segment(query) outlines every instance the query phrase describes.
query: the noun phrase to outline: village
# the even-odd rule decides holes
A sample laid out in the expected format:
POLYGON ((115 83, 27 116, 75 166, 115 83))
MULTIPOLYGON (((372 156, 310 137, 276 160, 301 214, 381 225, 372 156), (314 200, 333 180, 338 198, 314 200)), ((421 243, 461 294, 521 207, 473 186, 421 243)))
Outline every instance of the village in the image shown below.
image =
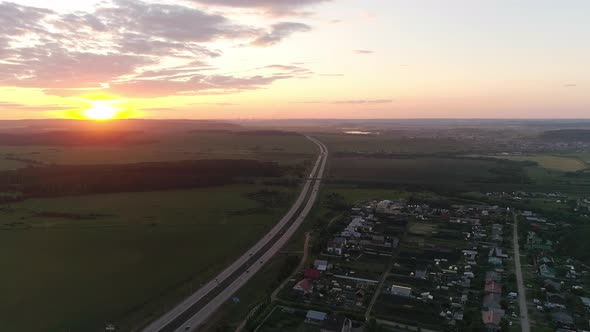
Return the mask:
MULTIPOLYGON (((590 329, 590 295, 587 290, 590 289, 589 275, 590 267, 558 249, 560 245, 551 239, 563 228, 568 229, 571 225, 562 220, 555 220, 531 211, 524 211, 521 216, 521 245, 525 250, 527 264, 523 266, 527 290, 528 307, 532 319, 539 330, 554 331, 586 331, 590 329)), ((586 213, 585 206, 578 206, 575 211, 581 213, 586 213)), ((584 204, 585 200, 581 199, 580 203, 584 204)))
POLYGON ((512 250, 513 211, 498 206, 478 205, 453 205, 448 208, 433 207, 425 203, 409 203, 403 200, 373 200, 358 204, 345 213, 345 217, 329 227, 332 231, 321 243, 321 249, 279 292, 276 304, 255 330, 262 331, 294 330, 299 331, 397 331, 401 330, 440 331, 515 331, 519 329, 520 319, 512 250))

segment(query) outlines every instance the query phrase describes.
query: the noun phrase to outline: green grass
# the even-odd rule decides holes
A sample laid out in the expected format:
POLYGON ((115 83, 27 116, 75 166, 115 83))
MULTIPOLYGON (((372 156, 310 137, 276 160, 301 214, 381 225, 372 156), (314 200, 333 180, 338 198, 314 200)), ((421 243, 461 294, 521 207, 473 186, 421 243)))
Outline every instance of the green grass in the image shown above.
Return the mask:
POLYGON ((319 332, 320 330, 319 326, 305 323, 305 315, 299 312, 293 313, 283 312, 280 307, 272 312, 272 313, 258 330, 260 332, 281 332, 285 331, 298 332, 319 332))
POLYGON ((330 179, 335 183, 356 184, 377 187, 400 185, 422 190, 438 190, 436 189, 463 191, 476 188, 480 191, 483 183, 488 187, 496 187, 504 184, 513 185, 526 180, 519 166, 492 160, 426 157, 422 158, 358 158, 347 157, 345 158, 333 158, 331 162, 330 179))
POLYGON ((575 157, 579 158, 585 162, 589 164, 590 164, 590 153, 582 153, 572 156, 575 157))
POLYGON ((239 303, 235 303, 231 301, 226 302, 218 312, 217 315, 210 320, 211 325, 206 327, 206 331, 213 332, 228 331, 226 332, 234 331, 237 327, 254 307, 266 301, 270 298, 270 294, 278 287, 283 280, 278 280, 277 276, 279 275, 284 266, 286 255, 280 254, 273 258, 241 288, 238 290, 234 296, 240 299, 239 303))
POLYGON ((0 156, 10 154, 15 157, 52 164, 85 164, 126 163, 187 160, 202 159, 253 159, 277 161, 291 164, 300 162, 306 159, 311 159, 317 151, 314 144, 302 136, 276 135, 240 135, 232 133, 218 132, 204 132, 202 133, 182 133, 172 136, 156 137, 157 142, 142 145, 106 146, 0 146, 0 156))
MULTIPOLYGON (((186 191, 136 193, 30 200, 0 210, 0 259, 1 265, 0 284, 4 286, 0 300, 0 331, 98 331, 111 321, 127 331, 168 308, 207 280, 252 244, 278 220, 286 210, 286 206, 257 212, 258 203, 247 198, 244 194, 262 189, 254 186, 229 186, 186 191), (71 213, 61 218, 42 218, 34 215, 38 212, 71 213), (94 214, 100 214, 95 220, 90 217, 94 214)), ((294 196, 294 192, 285 192, 287 205, 294 196)))
POLYGON ((421 222, 410 222, 408 226, 408 232, 410 233, 422 235, 426 236, 430 236, 438 227, 436 224, 421 222))
POLYGON ((406 199, 410 197, 417 197, 424 198, 435 197, 436 195, 431 193, 425 192, 414 193, 410 192, 391 189, 370 188, 338 185, 325 185, 324 194, 332 192, 339 194, 349 203, 353 204, 353 203, 371 200, 398 199, 406 199))
POLYGON ((8 159, 0 157, 0 171, 14 170, 28 166, 27 165, 27 164, 23 162, 8 159))
POLYGON ((548 170, 554 170, 564 172, 573 172, 582 170, 586 169, 590 167, 587 163, 580 159, 572 157, 559 156, 547 155, 528 155, 524 156, 494 156, 498 158, 511 160, 518 161, 533 161, 538 163, 542 167, 548 170))
POLYGON ((453 139, 425 138, 407 138, 396 135, 383 134, 374 136, 370 135, 353 135, 331 134, 319 134, 314 136, 327 145, 330 150, 335 153, 341 152, 364 153, 420 154, 445 153, 461 153, 473 151, 476 148, 465 142, 461 142, 453 139))

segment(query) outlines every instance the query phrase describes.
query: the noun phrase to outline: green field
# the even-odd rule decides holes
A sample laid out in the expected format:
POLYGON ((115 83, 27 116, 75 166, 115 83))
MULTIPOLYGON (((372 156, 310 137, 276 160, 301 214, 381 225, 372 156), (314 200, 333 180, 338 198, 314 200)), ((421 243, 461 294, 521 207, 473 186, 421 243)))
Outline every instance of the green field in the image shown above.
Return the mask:
POLYGON ((314 136, 328 146, 332 153, 350 152, 355 153, 382 153, 405 154, 419 154, 448 153, 461 153, 474 151, 475 147, 465 142, 460 142, 453 139, 443 138, 411 138, 388 134, 374 135, 354 135, 332 134, 318 134, 314 136))
POLYGON ((271 187, 267 189, 283 192, 282 203, 264 209, 261 202, 246 195, 264 188, 253 186, 228 186, 185 191, 133 193, 31 200, 0 208, 0 251, 2 295, 0 299, 0 331, 99 331, 109 322, 115 323, 124 331, 128 331, 163 311, 211 277, 254 242, 277 221, 287 208, 295 193, 286 189, 271 187))
POLYGON ((527 155, 523 156, 494 156, 498 158, 511 160, 518 161, 533 161, 538 163, 542 167, 549 170, 554 170, 564 172, 573 172, 582 170, 586 169, 590 167, 587 163, 582 160, 577 158, 560 156, 542 155, 527 155))
MULTIPOLYGON (((156 137, 157 142, 147 144, 116 146, 0 146, 0 157, 8 155, 26 160, 31 160, 51 164, 83 164, 126 163, 206 159, 254 159, 276 161, 287 163, 297 163, 310 158, 317 152, 315 146, 303 136, 295 135, 246 135, 228 132, 204 132, 202 133, 185 133, 156 137)), ((0 169, 4 168, 5 161, 0 159, 0 169)), ((25 163, 18 164, 24 168, 25 163)), ((14 167, 7 163, 8 167, 14 167)))
POLYGON ((576 157, 577 157, 581 159, 585 162, 589 164, 590 164, 590 153, 582 153, 575 156, 576 157))
POLYGON ((421 158, 359 158, 347 157, 345 158, 335 158, 331 160, 330 179, 335 182, 356 183, 379 186, 388 185, 410 185, 422 187, 426 189, 433 188, 443 188, 455 190, 464 190, 471 187, 477 187, 476 183, 496 184, 520 182, 523 175, 519 167, 504 164, 490 160, 427 157, 421 158))
POLYGON ((305 323, 305 312, 298 311, 294 313, 285 312, 278 306, 267 318, 262 326, 259 327, 258 331, 263 332, 281 332, 285 331, 300 332, 319 332, 320 330, 319 326, 311 324, 305 323))
POLYGON ((369 188, 359 187, 357 188, 349 186, 331 185, 325 185, 324 194, 333 192, 343 197, 347 203, 352 204, 359 202, 371 200, 382 200, 387 199, 391 200, 398 199, 407 199, 411 197, 418 197, 426 199, 429 198, 436 197, 435 194, 427 192, 410 192, 391 189, 369 188))
POLYGON ((12 160, 7 159, 0 156, 0 171, 13 170, 15 170, 26 166, 27 164, 23 162, 12 160))

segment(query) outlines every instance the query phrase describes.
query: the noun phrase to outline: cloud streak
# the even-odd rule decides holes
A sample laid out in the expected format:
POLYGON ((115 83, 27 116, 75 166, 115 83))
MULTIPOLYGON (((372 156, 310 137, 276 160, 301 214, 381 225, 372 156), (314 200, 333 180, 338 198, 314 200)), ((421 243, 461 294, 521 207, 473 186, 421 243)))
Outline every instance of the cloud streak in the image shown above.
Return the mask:
POLYGON ((293 102, 291 103, 312 104, 340 104, 357 105, 380 104, 388 104, 393 103, 393 100, 389 99, 361 99, 357 100, 345 100, 323 101, 301 101, 293 102))
POLYGON ((269 32, 263 34, 250 43, 251 45, 255 46, 266 47, 274 45, 278 43, 284 39, 297 32, 306 32, 311 30, 310 26, 302 23, 290 22, 281 22, 283 23, 274 24, 269 32))
POLYGON ((18 103, 4 102, 0 102, 0 111, 10 111, 29 112, 50 111, 54 111, 71 110, 72 108, 71 106, 59 105, 54 104, 46 105, 27 105, 18 103))

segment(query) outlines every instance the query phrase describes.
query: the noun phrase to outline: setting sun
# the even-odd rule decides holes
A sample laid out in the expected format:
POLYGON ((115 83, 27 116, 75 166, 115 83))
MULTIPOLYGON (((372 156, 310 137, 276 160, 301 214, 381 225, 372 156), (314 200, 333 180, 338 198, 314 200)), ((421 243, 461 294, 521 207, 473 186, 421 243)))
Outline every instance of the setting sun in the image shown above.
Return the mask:
POLYGON ((102 121, 114 119, 118 116, 119 112, 116 107, 111 104, 113 103, 102 101, 97 101, 93 103, 93 107, 83 112, 84 116, 89 119, 102 121))

